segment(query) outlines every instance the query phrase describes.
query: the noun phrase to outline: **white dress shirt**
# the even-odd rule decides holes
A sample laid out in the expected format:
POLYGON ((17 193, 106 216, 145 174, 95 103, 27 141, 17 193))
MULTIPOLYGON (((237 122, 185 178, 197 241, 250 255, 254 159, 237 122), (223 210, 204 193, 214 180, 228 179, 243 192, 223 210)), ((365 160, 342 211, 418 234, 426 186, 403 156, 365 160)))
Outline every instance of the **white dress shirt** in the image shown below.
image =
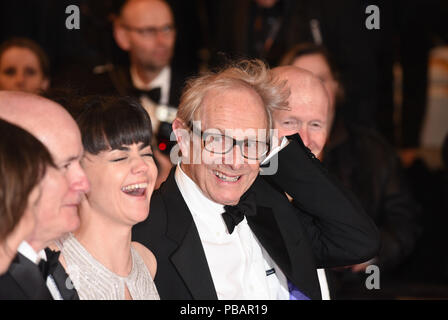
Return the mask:
POLYGON ((171 85, 171 70, 170 66, 166 66, 161 71, 150 83, 144 83, 139 77, 135 68, 131 67, 130 69, 131 79, 135 87, 141 90, 149 90, 158 87, 161 89, 161 97, 158 104, 153 101, 144 95, 139 99, 142 105, 148 113, 151 119, 153 130, 156 134, 157 133, 161 121, 170 123, 176 118, 177 109, 173 107, 169 106, 169 101, 171 85))
MULTIPOLYGON (((25 241, 23 241, 19 246, 17 251, 29 260, 35 264, 38 265, 41 260, 47 261, 47 257, 44 249, 37 252, 25 241)), ((54 300, 63 300, 63 299, 57 287, 52 275, 49 275, 46 280, 46 285, 50 292, 54 300)))
POLYGON ((178 164, 175 174, 175 179, 181 193, 192 215, 203 246, 217 295, 219 300, 249 299, 253 300, 268 299, 289 299, 289 293, 286 278, 282 272, 262 247, 248 225, 246 218, 236 226, 233 233, 229 234, 221 215, 224 211, 224 206, 214 202, 206 197, 199 188, 182 170, 178 164), (272 269, 276 271, 267 275, 266 271, 272 269))

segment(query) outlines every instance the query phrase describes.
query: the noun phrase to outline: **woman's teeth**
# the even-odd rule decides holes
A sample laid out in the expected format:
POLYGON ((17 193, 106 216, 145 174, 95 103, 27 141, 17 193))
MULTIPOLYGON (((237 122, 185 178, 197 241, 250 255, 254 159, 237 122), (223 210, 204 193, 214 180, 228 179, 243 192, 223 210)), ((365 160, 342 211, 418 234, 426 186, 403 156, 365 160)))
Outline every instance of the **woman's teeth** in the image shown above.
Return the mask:
POLYGON ((214 171, 214 173, 217 177, 223 181, 228 182, 233 182, 237 181, 240 177, 241 176, 229 177, 225 175, 220 172, 216 171, 214 171))
POLYGON ((140 196, 144 194, 148 185, 147 183, 141 183, 139 184, 135 184, 126 186, 121 188, 122 191, 127 194, 135 196, 140 196))

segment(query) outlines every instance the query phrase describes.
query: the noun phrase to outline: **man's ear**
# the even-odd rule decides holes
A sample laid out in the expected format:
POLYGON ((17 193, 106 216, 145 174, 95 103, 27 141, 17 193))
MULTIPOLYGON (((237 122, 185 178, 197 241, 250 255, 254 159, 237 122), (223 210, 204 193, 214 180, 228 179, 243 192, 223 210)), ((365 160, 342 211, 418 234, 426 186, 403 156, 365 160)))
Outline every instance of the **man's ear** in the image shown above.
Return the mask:
POLYGON ((191 132, 186 125, 180 118, 176 118, 173 122, 172 124, 173 132, 176 136, 176 140, 182 153, 182 157, 187 157, 190 153, 191 132))
POLYGON ((116 18, 114 21, 114 28, 113 32, 114 38, 117 44, 121 49, 125 51, 129 51, 130 47, 130 43, 128 34, 127 30, 123 27, 122 20, 121 18, 116 18))

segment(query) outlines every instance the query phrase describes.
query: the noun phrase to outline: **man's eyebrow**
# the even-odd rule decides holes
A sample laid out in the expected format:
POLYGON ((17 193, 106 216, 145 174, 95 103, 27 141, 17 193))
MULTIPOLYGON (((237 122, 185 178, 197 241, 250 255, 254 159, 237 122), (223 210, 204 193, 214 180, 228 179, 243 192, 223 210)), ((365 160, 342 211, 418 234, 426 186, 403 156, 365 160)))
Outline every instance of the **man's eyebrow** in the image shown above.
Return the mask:
POLYGON ((82 154, 69 157, 66 161, 67 162, 71 162, 76 161, 82 159, 83 155, 84 157, 84 151, 82 154))
POLYGON ((84 154, 80 156, 72 156, 59 162, 58 166, 60 166, 68 164, 73 162, 78 161, 81 159, 84 154))

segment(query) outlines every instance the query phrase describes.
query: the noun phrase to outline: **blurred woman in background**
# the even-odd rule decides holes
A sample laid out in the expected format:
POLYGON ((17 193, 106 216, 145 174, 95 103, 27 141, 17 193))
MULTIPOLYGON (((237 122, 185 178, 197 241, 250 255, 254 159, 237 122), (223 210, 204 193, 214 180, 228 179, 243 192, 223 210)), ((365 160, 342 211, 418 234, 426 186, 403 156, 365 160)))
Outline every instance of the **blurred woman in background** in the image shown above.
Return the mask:
POLYGON ((17 91, 21 91, 38 94, 45 92, 49 88, 50 82, 50 65, 48 57, 42 48, 35 42, 26 38, 13 38, 4 42, 0 46, 0 90, 17 91))

